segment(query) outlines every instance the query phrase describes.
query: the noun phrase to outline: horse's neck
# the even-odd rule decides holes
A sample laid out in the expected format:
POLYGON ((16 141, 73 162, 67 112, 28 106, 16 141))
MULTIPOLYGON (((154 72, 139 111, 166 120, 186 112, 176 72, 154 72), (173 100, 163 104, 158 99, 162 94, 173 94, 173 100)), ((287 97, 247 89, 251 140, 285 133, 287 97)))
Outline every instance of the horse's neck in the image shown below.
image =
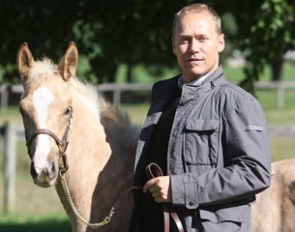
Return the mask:
MULTIPOLYGON (((70 143, 67 152, 69 163, 69 168, 66 177, 73 200, 80 214, 87 220, 91 218, 96 221, 102 219, 113 205, 116 205, 121 193, 127 194, 127 190, 131 187, 132 181, 133 153, 133 151, 127 151, 118 147, 115 139, 111 135, 106 136, 105 129, 95 116, 86 110, 80 109, 74 111, 74 116, 72 122, 72 133, 70 139, 70 143)), ((62 201, 70 217, 77 222, 76 218, 73 214, 65 197, 60 185, 57 185, 57 190, 62 201)))
POLYGON ((69 158, 72 168, 69 170, 70 176, 73 180, 68 180, 73 182, 79 181, 82 186, 84 182, 86 187, 92 189, 96 186, 97 180, 99 174, 106 164, 110 157, 112 152, 110 145, 106 141, 106 137, 103 126, 100 123, 98 116, 89 111, 86 107, 85 109, 76 107, 76 115, 73 119, 72 132, 71 139, 69 147, 70 151, 69 158))
MULTIPOLYGON (((71 124, 71 131, 69 143, 66 153, 68 158, 69 168, 66 174, 66 178, 73 200, 76 204, 79 211, 85 218, 89 217, 89 207, 91 204, 92 196, 96 186, 99 173, 107 162, 111 154, 110 146, 105 141, 105 136, 103 128, 99 122, 99 118, 79 102, 73 102, 73 118, 71 124)), ((60 197, 63 202, 66 202, 65 208, 67 208, 67 200, 63 199, 65 196, 61 186, 57 186, 57 190, 60 197)))

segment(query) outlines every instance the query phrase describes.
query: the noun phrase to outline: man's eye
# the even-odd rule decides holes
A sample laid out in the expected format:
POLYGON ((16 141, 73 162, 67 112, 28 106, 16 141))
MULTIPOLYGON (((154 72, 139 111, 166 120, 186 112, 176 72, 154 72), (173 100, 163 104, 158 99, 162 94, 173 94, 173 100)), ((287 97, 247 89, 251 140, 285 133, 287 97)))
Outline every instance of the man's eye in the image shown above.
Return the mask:
POLYGON ((180 43, 183 44, 188 43, 188 39, 184 38, 180 40, 180 43))
POLYGON ((198 39, 200 40, 198 41, 203 42, 205 42, 209 39, 206 37, 202 37, 198 39))

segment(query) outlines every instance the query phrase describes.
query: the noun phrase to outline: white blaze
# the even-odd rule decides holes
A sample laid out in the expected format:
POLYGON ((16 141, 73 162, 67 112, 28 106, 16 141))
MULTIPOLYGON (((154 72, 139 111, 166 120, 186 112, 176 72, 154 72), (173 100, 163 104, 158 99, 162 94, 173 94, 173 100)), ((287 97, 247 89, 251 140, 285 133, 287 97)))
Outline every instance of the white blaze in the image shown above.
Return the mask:
MULTIPOLYGON (((51 128, 47 128, 46 122, 48 117, 48 109, 49 105, 53 102, 54 98, 53 94, 52 93, 49 89, 45 87, 42 87, 34 91, 33 96, 33 105, 35 109, 37 117, 37 121, 39 125, 39 129, 49 129, 51 128)), ((49 139, 51 138, 47 135, 41 134, 37 136, 36 152, 35 150, 34 158, 35 168, 38 175, 41 171, 41 170, 46 168, 50 169, 51 165, 47 158, 49 154, 50 150, 49 139)))

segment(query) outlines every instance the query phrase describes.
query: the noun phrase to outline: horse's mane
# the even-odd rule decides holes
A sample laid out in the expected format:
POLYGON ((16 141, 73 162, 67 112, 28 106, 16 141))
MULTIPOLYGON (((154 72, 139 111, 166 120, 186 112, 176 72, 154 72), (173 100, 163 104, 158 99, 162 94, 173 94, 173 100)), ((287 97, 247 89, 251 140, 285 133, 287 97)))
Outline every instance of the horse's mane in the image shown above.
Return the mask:
POLYGON ((132 124, 129 117, 127 113, 121 111, 118 107, 114 107, 110 104, 106 104, 105 107, 102 108, 100 112, 100 117, 101 122, 105 129, 107 136, 110 135, 123 147, 125 147, 130 150, 130 149, 134 149, 134 146, 136 146, 139 134, 140 128, 139 126, 132 124))
MULTIPOLYGON (((107 101, 105 99, 99 91, 97 87, 89 83, 82 81, 75 76, 70 80, 74 90, 72 94, 76 94, 85 102, 88 106, 97 116, 101 123, 104 127, 107 134, 115 138, 118 143, 122 143, 121 145, 125 147, 132 146, 136 145, 139 133, 139 127, 131 123, 129 116, 117 107, 113 106, 107 101)), ((31 83, 38 78, 47 77, 56 77, 58 74, 58 66, 54 64, 51 60, 45 57, 41 60, 37 60, 31 70, 29 76, 28 83, 31 83)))

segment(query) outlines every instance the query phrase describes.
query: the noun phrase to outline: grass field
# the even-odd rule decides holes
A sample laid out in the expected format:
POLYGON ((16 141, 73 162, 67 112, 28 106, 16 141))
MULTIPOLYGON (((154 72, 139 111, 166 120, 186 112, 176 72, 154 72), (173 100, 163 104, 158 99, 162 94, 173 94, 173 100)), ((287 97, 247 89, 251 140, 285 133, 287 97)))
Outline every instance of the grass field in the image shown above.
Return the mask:
MULTIPOLYGON (((35 232, 40 231, 45 232, 49 232, 71 231, 69 223, 56 193, 54 187, 44 189, 34 185, 29 174, 29 160, 25 146, 24 141, 18 142, 17 153, 17 168, 16 193, 17 193, 14 212, 7 214, 3 214, 3 173, 0 171, 0 232, 35 232)), ((282 125, 295 125, 295 91, 286 91, 285 108, 280 110, 276 110, 276 94, 272 91, 258 91, 257 96, 262 106, 265 111, 269 126, 282 125)), ((295 157, 295 148, 294 137, 272 137, 270 140, 273 161, 295 157)), ((146 102, 142 104, 122 105, 122 109, 129 114, 133 122, 138 124, 142 124, 146 114, 148 105, 146 102)), ((22 127, 20 115, 16 106, 1 113, 0 122, 0 126, 8 119, 14 121, 22 127)), ((2 146, 0 140, 0 170, 3 169, 2 164, 2 146)))
POLYGON ((69 232, 71 231, 71 227, 65 215, 60 216, 60 215, 41 217, 32 217, 31 215, 31 219, 23 220, 17 215, 11 215, 9 216, 1 216, 0 223, 0 231, 7 232, 69 232))

